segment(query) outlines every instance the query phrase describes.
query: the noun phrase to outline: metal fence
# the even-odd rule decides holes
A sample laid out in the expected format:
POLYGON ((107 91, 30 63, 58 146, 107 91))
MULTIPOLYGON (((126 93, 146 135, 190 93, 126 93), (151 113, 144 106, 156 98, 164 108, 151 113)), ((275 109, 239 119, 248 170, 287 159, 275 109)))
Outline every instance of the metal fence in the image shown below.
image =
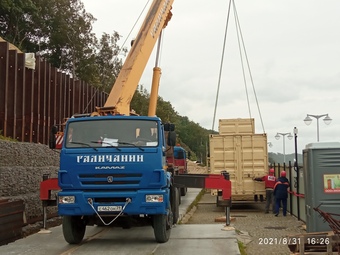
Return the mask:
POLYGON ((45 60, 37 56, 34 70, 25 67, 25 54, 21 53, 16 50, 9 50, 9 42, 0 42, 0 129, 3 135, 7 137, 11 137, 23 142, 30 142, 47 144, 51 126, 61 124, 65 119, 77 113, 93 112, 96 106, 103 106, 107 98, 107 94, 98 90, 82 81, 73 79, 70 75, 59 71, 45 60))
POLYGON ((294 166, 290 160, 287 166, 285 163, 281 164, 272 164, 271 167, 273 167, 275 171, 275 175, 276 177, 280 176, 280 171, 286 171, 288 180, 290 181, 289 195, 287 203, 287 210, 299 220, 306 222, 305 201, 305 195, 303 170, 303 166, 297 166, 299 167, 294 166))

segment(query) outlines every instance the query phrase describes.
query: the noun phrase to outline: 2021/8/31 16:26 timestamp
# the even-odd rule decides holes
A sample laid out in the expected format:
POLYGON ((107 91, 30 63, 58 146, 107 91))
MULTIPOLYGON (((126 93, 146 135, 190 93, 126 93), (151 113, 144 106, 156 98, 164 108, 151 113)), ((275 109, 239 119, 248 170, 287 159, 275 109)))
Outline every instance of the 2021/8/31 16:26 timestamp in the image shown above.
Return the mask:
POLYGON ((304 242, 308 244, 309 245, 327 245, 331 242, 329 237, 282 237, 278 238, 274 237, 272 238, 259 238, 258 240, 258 244, 263 245, 275 245, 279 244, 288 245, 299 245, 299 244, 304 242))

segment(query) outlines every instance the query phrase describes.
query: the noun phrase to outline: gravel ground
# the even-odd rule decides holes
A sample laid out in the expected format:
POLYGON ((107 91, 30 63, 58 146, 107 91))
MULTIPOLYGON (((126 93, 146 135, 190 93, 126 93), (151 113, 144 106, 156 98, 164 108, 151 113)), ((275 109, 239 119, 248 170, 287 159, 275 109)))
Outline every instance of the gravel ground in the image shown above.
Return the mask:
MULTIPOLYGON (((300 234, 305 232, 302 227, 303 223, 299 221, 293 216, 281 217, 275 217, 271 214, 263 214, 264 203, 252 204, 245 206, 237 206, 234 202, 231 212, 232 219, 231 224, 239 235, 239 240, 245 244, 247 255, 284 254, 290 254, 289 250, 287 245, 270 244, 266 244, 270 238, 276 238, 277 242, 288 235, 300 234)), ((41 145, 21 143, 19 147, 11 142, 1 141, 0 152, 1 157, 0 164, 0 175, 2 183, 10 184, 10 178, 16 170, 24 166, 28 169, 33 168, 34 171, 26 170, 28 176, 39 183, 41 178, 41 174, 37 174, 37 170, 44 169, 58 165, 58 158, 52 150, 47 149, 45 145, 41 145), (10 175, 6 175, 7 171, 13 173, 10 175)), ((208 191, 202 198, 196 207, 190 212, 191 216, 188 222, 181 222, 185 224, 213 224, 211 223, 221 224, 221 216, 225 216, 224 208, 216 206, 215 197, 212 197, 208 191), (220 220, 216 223, 216 219, 220 220)), ((207 168, 189 161, 188 166, 189 173, 193 173, 200 174, 207 173, 207 168)), ((23 229, 23 235, 26 236, 39 231, 42 227, 42 222, 28 225, 23 229)), ((56 217, 48 221, 47 226, 50 227, 60 224, 60 217, 56 217)), ((2 196, 19 195, 20 194, 6 194, 5 190, 16 190, 14 189, 5 189, 2 186, 2 196)), ((222 218, 222 224, 225 224, 225 219, 222 218)))
MULTIPOLYGON (((231 212, 231 226, 234 227, 239 236, 239 240, 246 246, 246 251, 247 255, 283 254, 281 255, 291 254, 287 244, 279 244, 277 243, 287 241, 286 237, 289 235, 296 235, 304 233, 303 222, 299 221, 293 216, 282 217, 282 213, 277 218, 272 214, 264 214, 264 203, 257 203, 237 204, 236 202, 232 205, 231 212)), ((193 210, 191 218, 184 224, 225 224, 225 212, 223 207, 216 207, 215 197, 212 197, 208 191, 193 210)))

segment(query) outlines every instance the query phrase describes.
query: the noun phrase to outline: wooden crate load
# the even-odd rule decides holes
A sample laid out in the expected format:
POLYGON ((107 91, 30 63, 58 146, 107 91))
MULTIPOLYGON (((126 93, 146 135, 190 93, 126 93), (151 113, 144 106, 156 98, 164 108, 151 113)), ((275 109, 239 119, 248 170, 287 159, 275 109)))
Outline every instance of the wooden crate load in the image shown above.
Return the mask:
MULTIPOLYGON (((233 201, 253 201, 256 195, 258 199, 265 199, 265 190, 263 182, 257 182, 253 181, 253 178, 265 175, 268 171, 268 161, 267 138, 267 134, 254 134, 254 119, 225 119, 220 121, 220 125, 219 127, 220 133, 216 135, 210 135, 209 139, 210 151, 210 172, 217 175, 223 171, 229 172, 232 185, 232 197, 233 201)), ((217 195, 217 190, 212 190, 212 195, 217 195)))

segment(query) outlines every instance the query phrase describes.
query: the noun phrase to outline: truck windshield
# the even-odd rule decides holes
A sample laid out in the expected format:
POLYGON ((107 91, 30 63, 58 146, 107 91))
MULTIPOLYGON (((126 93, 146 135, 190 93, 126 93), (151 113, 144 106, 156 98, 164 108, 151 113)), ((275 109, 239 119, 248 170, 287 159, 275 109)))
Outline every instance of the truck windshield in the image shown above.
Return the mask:
POLYGON ((158 146, 158 131, 159 127, 157 122, 152 120, 124 120, 120 119, 110 120, 100 120, 90 119, 92 120, 72 122, 69 124, 64 137, 66 147, 71 148, 90 147, 94 148, 103 147, 131 147, 158 146))

